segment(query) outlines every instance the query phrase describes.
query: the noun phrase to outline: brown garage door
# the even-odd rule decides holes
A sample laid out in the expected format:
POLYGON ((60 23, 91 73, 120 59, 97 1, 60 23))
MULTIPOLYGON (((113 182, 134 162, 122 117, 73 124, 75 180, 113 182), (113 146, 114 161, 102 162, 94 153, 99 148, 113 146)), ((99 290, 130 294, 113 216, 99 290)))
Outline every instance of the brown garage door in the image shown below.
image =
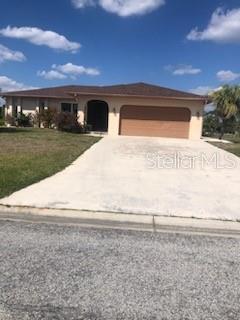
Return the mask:
POLYGON ((121 108, 120 119, 120 135, 137 136, 143 136, 179 138, 189 138, 189 130, 191 115, 190 110, 186 108, 168 107, 135 106, 124 106, 121 108))

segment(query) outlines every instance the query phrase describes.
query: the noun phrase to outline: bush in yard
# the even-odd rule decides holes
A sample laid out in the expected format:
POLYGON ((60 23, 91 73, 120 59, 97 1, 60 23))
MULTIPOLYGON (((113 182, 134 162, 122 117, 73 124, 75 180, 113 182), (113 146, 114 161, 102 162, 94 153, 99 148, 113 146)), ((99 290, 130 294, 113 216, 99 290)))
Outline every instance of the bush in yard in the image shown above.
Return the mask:
POLYGON ((219 120, 218 116, 216 115, 214 111, 205 115, 203 121, 203 135, 206 136, 213 136, 218 132, 220 127, 219 120))
POLYGON ((36 111, 32 116, 32 122, 35 127, 39 127, 43 126, 45 128, 53 128, 55 123, 55 119, 57 115, 57 113, 56 109, 49 108, 44 110, 43 110, 40 112, 36 111))
POLYGON ((32 113, 32 120, 31 118, 33 126, 36 127, 40 128, 41 126, 41 112, 40 114, 37 110, 36 113, 35 111, 33 115, 32 113))
POLYGON ((53 128, 55 123, 55 120, 57 113, 56 109, 49 108, 40 112, 40 116, 41 122, 42 123, 44 128, 53 128))
MULTIPOLYGON (((203 123, 203 135, 206 136, 214 137, 221 132, 221 125, 222 127, 221 118, 215 113, 217 112, 213 111, 209 113, 208 113, 204 116, 203 123)), ((225 118, 224 125, 224 132, 227 134, 233 134, 238 135, 240 132, 240 121, 239 117, 235 116, 230 117, 232 118, 226 119, 225 118)))
POLYGON ((30 127, 32 126, 31 121, 31 116, 30 114, 26 115, 22 113, 21 113, 17 116, 16 121, 17 126, 22 127, 30 127))
POLYGON ((4 108, 0 108, 0 112, 1 110, 0 115, 0 127, 4 126, 5 124, 5 123, 4 108))
POLYGON ((0 120, 4 119, 5 113, 5 107, 3 106, 1 107, 0 105, 0 120))
POLYGON ((14 126, 16 125, 16 121, 15 117, 12 116, 8 114, 5 116, 5 121, 7 125, 14 126))
POLYGON ((78 119, 76 115, 68 112, 61 112, 57 114, 55 118, 55 124, 58 130, 63 131, 75 133, 83 133, 83 128, 79 122, 78 123, 78 119))
POLYGON ((92 131, 92 125, 88 124, 87 123, 86 121, 83 126, 84 132, 84 133, 88 133, 92 131))
POLYGON ((225 123, 225 133, 228 134, 237 134, 239 131, 239 124, 236 117, 231 117, 231 118, 226 120, 225 123))
POLYGON ((2 118, 0 118, 0 127, 5 125, 5 120, 2 118))

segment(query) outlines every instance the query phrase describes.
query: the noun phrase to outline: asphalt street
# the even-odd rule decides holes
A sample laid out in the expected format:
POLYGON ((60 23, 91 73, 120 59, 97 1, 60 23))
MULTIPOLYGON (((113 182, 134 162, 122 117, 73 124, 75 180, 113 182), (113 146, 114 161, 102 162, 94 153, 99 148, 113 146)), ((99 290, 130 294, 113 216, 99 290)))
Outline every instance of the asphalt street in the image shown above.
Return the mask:
POLYGON ((0 221, 0 320, 71 319, 94 320, 92 319, 123 320, 137 319, 158 320, 236 320, 240 319, 240 238, 170 233, 154 233, 148 232, 89 228, 69 225, 0 221))

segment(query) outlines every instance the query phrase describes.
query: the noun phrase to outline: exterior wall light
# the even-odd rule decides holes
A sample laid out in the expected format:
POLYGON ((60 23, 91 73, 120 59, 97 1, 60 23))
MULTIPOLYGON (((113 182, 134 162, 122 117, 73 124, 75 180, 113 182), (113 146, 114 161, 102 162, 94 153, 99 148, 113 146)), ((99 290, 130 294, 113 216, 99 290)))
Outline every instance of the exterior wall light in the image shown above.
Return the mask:
POLYGON ((116 108, 114 106, 113 111, 114 115, 116 115, 116 108))
POLYGON ((197 118, 200 119, 200 115, 201 117, 199 110, 196 114, 197 118))

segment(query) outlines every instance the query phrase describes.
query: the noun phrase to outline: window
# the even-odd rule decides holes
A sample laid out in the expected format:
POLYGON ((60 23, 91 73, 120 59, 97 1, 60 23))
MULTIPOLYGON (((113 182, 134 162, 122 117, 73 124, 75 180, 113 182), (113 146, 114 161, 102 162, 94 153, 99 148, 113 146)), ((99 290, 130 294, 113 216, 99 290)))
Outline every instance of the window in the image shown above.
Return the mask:
POLYGON ((78 104, 73 104, 73 112, 77 117, 78 111, 78 104))
POLYGON ((65 103, 61 103, 61 111, 63 112, 67 112, 71 113, 71 112, 75 114, 76 116, 78 112, 78 104, 65 103))
POLYGON ((70 103, 63 103, 62 102, 61 107, 62 112, 70 112, 71 113, 72 108, 72 104, 70 103))

